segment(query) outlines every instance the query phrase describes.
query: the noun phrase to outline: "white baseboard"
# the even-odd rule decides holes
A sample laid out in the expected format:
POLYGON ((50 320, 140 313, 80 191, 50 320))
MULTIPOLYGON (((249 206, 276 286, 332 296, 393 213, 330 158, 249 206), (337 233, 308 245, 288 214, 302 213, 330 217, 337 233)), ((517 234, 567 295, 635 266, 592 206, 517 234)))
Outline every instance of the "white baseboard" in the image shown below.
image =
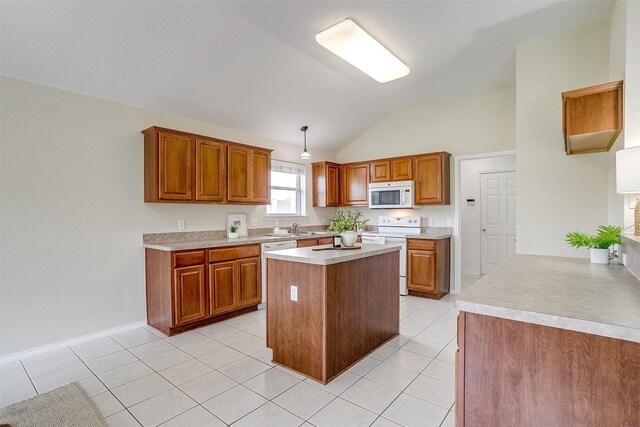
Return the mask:
POLYGON ((28 350, 0 357, 0 365, 6 363, 40 354, 92 340, 137 328, 143 327, 147 325, 147 321, 141 321, 110 329, 58 342, 38 347, 28 350))

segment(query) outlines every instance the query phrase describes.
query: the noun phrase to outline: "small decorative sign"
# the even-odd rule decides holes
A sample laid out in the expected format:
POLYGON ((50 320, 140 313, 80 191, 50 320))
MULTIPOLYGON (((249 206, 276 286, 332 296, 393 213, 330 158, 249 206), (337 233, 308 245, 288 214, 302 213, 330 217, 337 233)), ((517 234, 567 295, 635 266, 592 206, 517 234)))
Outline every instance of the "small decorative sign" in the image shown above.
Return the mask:
POLYGON ((466 199, 467 206, 475 206, 476 202, 475 199, 466 199))
POLYGON ((232 213, 227 215, 227 221, 226 228, 229 233, 229 226, 233 225, 238 227, 238 236, 248 236, 247 225, 247 217, 245 213, 232 213))

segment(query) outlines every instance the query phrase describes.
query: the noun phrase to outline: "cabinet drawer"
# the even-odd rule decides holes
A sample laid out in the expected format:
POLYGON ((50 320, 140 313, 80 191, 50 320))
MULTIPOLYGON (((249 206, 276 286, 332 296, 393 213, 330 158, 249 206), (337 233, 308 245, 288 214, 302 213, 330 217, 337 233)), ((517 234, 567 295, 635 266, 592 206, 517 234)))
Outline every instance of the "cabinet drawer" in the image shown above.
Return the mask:
POLYGON ((430 250, 432 251, 436 249, 436 241, 432 240, 412 239, 408 239, 407 245, 408 249, 423 250, 430 250))
POLYGON ((326 237, 322 238, 319 238, 318 241, 318 245, 323 245, 332 244, 333 242, 333 237, 326 237))
POLYGON ((205 262, 205 250, 199 250, 197 251, 181 252, 174 254, 174 264, 175 268, 177 268, 195 265, 204 264, 205 262))
POLYGON ((209 262, 215 262, 228 261, 252 257, 260 257, 260 245, 247 245, 245 246, 241 246, 221 249, 209 250, 209 262))
POLYGON ((304 247, 317 246, 318 244, 318 239, 301 239, 297 241, 297 247, 300 248, 304 247))

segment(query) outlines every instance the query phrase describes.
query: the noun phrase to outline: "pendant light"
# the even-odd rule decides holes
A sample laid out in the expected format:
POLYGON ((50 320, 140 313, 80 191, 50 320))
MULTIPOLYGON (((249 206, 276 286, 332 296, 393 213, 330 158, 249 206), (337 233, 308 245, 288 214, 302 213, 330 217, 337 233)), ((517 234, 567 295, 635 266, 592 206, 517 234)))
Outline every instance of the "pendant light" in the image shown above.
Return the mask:
POLYGON ((308 131, 308 126, 305 125, 300 128, 301 131, 304 132, 304 149, 300 156, 301 160, 308 160, 312 159, 310 154, 307 150, 306 135, 307 129, 308 131))

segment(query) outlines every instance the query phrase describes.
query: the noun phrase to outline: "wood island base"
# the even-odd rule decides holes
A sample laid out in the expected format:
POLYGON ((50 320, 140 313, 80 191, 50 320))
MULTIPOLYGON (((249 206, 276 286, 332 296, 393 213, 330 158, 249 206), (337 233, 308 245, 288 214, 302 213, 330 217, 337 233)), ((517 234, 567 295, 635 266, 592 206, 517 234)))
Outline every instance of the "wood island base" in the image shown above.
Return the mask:
POLYGON ((267 346, 273 349, 273 362, 292 369, 325 385, 355 363, 399 333, 399 253, 396 251, 329 265, 321 265, 267 258, 267 346), (292 300, 291 286, 297 287, 297 301, 292 300))

